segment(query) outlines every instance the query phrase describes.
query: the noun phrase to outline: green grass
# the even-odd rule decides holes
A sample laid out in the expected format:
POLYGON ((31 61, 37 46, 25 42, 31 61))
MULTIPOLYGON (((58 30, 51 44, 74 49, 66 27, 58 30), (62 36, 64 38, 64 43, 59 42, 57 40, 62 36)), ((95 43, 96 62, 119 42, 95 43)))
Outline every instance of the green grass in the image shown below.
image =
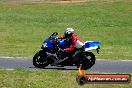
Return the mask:
POLYGON ((0 70, 0 87, 3 88, 107 88, 105 87, 110 88, 131 88, 132 86, 132 82, 129 84, 87 84, 83 86, 78 85, 76 81, 77 72, 75 71, 64 71, 66 70, 62 71, 58 70, 59 71, 53 70, 43 70, 35 71, 31 70, 33 71, 23 70, 0 70))
POLYGON ((93 1, 85 3, 67 4, 50 4, 46 3, 32 4, 0 4, 0 56, 31 57, 35 54, 35 52, 39 50, 42 43, 45 38, 49 36, 52 32, 56 31, 60 33, 58 34, 63 34, 64 31, 66 27, 73 27, 75 30, 76 34, 80 36, 82 40, 87 41, 85 40, 99 41, 102 43, 101 50, 101 54, 97 55, 97 58, 104 59, 132 59, 132 2, 128 2, 127 0, 122 1, 119 0, 115 2, 113 1, 93 1))
MULTIPOLYGON (((32 57, 35 53, 35 52, 39 50, 42 43, 45 38, 55 31, 59 32, 59 34, 63 34, 66 27, 71 27, 75 28, 76 34, 78 34, 84 41, 89 40, 98 41, 102 42, 101 51, 99 55, 96 54, 97 58, 104 59, 132 59, 132 6, 132 2, 128 2, 127 0, 116 0, 116 2, 107 0, 108 1, 104 1, 100 0, 101 1, 93 1, 85 3, 67 4, 50 4, 46 3, 30 4, 14 4, 0 3, 0 56, 4 56, 27 57, 32 57)), ((53 70, 22 70, 16 69, 18 70, 0 70, 0 88, 107 88, 132 88, 132 82, 129 84, 88 84, 83 86, 79 86, 76 81, 77 71, 53 70)), ((5 2, 4 0, 1 2, 5 2)))

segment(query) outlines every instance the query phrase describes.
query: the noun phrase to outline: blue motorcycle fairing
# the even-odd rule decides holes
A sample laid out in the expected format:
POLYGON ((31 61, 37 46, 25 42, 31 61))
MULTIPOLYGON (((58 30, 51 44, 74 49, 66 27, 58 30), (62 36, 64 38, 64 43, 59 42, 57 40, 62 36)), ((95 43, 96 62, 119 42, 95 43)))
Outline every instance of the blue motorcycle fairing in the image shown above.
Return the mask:
POLYGON ((60 41, 58 45, 63 49, 64 49, 68 47, 68 42, 67 41, 63 39, 63 40, 60 41))
POLYGON ((53 41, 50 40, 50 38, 48 38, 42 43, 49 49, 55 48, 53 46, 53 41))
POLYGON ((61 41, 57 42, 56 42, 52 39, 51 38, 47 38, 43 43, 48 49, 53 49, 54 47, 54 45, 59 45, 62 49, 66 48, 68 43, 66 43, 68 42, 63 39, 61 41))

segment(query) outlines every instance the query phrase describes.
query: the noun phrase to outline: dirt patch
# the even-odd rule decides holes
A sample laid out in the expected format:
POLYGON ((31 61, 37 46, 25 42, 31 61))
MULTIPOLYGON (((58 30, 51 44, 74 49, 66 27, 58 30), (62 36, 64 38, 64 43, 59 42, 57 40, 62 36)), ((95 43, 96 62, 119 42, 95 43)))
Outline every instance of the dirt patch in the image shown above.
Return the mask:
MULTIPOLYGON (((76 3, 87 2, 88 0, 61 0, 59 1, 55 1, 51 3, 76 3)), ((94 0, 90 0, 89 1, 93 1, 94 0)))
POLYGON ((0 3, 78 3, 90 1, 95 1, 93 0, 0 0, 0 3))
POLYGON ((127 0, 125 1, 132 2, 132 0, 127 0))
MULTIPOLYGON (((59 4, 63 3, 61 4, 66 3, 80 3, 85 2, 98 1, 106 2, 110 2, 123 1, 123 0, 0 0, 0 3, 13 3, 11 4, 18 3, 61 3, 59 4)), ((125 3, 126 2, 132 2, 132 0, 124 0, 125 3)))

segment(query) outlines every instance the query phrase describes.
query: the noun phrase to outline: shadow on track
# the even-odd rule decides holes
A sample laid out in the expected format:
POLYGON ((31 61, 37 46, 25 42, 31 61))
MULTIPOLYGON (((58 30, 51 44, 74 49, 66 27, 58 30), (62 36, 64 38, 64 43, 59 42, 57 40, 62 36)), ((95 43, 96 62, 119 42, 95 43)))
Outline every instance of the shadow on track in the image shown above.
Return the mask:
POLYGON ((53 67, 40 68, 32 67, 28 67, 31 68, 41 69, 44 70, 42 69, 49 70, 79 70, 77 68, 73 67, 67 68, 69 67, 57 67, 53 66, 53 67))

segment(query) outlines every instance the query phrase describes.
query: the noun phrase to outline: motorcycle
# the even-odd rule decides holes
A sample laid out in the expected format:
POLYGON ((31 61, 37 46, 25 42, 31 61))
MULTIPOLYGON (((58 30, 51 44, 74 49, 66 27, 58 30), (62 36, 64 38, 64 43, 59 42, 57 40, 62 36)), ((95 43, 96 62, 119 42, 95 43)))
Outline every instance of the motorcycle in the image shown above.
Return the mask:
POLYGON ((86 70, 90 68, 95 64, 95 59, 96 61, 95 55, 90 51, 96 49, 98 54, 99 52, 99 51, 101 43, 99 42, 87 41, 82 44, 76 44, 77 47, 75 47, 74 51, 67 54, 64 50, 67 46, 68 48, 68 41, 65 39, 60 39, 57 37, 58 33, 56 32, 54 32, 53 34, 44 41, 41 47, 41 50, 36 53, 33 58, 33 65, 38 68, 44 68, 48 66, 48 65, 61 67, 66 66, 77 66, 78 69, 80 65, 82 70, 83 69, 86 70))

